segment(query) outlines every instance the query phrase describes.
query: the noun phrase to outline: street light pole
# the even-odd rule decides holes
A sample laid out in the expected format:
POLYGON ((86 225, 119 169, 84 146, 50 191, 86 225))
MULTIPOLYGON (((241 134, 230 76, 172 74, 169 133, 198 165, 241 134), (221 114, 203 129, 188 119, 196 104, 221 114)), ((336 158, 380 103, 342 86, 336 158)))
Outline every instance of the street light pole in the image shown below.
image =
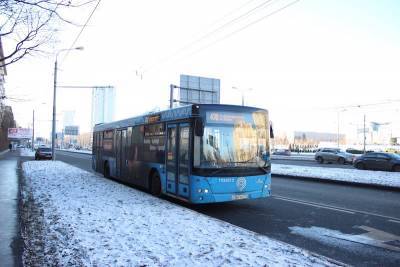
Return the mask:
POLYGON ((33 112, 32 125, 32 139, 31 143, 32 147, 32 151, 34 151, 34 142, 35 126, 35 112, 33 108, 33 112))
POLYGON ((365 155, 366 151, 366 116, 364 113, 364 118, 363 122, 364 120, 363 127, 363 151, 365 155))
POLYGON ((55 155, 55 150, 56 130, 56 100, 57 80, 57 74, 58 56, 61 52, 73 50, 83 50, 83 47, 77 47, 69 49, 64 49, 60 50, 57 52, 54 66, 54 76, 53 95, 53 108, 52 127, 52 160, 54 161, 56 156, 55 155))
MULTIPOLYGON (((244 106, 244 90, 242 89, 236 88, 238 87, 233 86, 232 89, 239 90, 241 93, 241 105, 244 106)), ((251 88, 246 89, 249 91, 250 91, 253 89, 251 88)))
POLYGON ((55 146, 56 132, 55 134, 56 128, 56 97, 57 79, 57 55, 56 58, 54 66, 54 76, 53 95, 53 103, 52 130, 52 159, 54 162, 55 158, 55 146))
POLYGON ((337 115, 337 125, 338 123, 337 128, 337 147, 340 148, 340 112, 344 112, 348 110, 345 109, 341 109, 343 110, 338 110, 337 115))

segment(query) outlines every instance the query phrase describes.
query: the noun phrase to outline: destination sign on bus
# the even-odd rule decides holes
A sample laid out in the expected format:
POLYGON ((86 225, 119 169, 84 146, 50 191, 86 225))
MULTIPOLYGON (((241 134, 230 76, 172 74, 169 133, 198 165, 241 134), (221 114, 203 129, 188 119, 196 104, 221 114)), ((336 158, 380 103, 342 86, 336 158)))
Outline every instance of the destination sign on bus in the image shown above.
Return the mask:
POLYGON ((152 115, 147 117, 147 123, 153 123, 158 122, 162 119, 161 118, 160 114, 156 114, 158 115, 152 115))
POLYGON ((206 112, 206 114, 207 122, 214 123, 225 123, 230 124, 234 123, 243 122, 247 121, 245 117, 245 114, 241 113, 227 112, 218 112, 212 111, 214 112, 206 112))

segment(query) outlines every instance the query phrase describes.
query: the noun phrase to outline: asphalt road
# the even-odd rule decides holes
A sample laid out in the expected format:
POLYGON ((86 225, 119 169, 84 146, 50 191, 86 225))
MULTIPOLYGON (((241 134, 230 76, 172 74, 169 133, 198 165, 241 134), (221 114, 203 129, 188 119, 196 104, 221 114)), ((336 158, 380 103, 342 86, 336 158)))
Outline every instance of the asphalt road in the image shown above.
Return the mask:
MULTIPOLYGON (((290 179, 278 176, 273 176, 272 186, 273 196, 267 199, 247 200, 207 205, 187 205, 171 199, 167 200, 190 208, 197 211, 258 233, 292 244, 345 263, 357 266, 400 266, 400 192, 328 183, 290 179)), ((86 170, 91 171, 90 155, 84 155, 57 151, 57 159, 86 170)))

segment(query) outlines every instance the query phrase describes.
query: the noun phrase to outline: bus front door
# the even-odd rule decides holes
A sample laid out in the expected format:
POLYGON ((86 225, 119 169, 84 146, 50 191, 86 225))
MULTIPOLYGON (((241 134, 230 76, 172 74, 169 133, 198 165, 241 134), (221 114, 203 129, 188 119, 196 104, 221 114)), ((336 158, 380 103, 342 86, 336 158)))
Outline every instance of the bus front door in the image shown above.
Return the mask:
POLYGON ((175 123, 173 124, 169 124, 167 128, 167 155, 166 159, 167 173, 167 178, 166 189, 167 193, 175 195, 182 198, 189 198, 189 180, 190 146, 190 123, 175 123))

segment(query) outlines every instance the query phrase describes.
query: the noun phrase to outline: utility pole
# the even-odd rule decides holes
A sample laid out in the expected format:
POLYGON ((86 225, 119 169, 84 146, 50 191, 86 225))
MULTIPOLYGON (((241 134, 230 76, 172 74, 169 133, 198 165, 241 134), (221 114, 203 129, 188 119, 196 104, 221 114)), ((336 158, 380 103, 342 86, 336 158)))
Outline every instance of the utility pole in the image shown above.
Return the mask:
POLYGON ((56 129, 56 100, 57 80, 57 66, 58 56, 61 52, 73 50, 83 50, 83 47, 77 47, 73 48, 67 49, 62 49, 57 52, 56 54, 54 66, 54 86, 53 91, 53 109, 52 128, 52 160, 55 161, 55 149, 56 129))
POLYGON ((52 159, 54 162, 55 158, 55 148, 56 130, 56 97, 57 79, 57 58, 56 58, 54 66, 54 79, 53 98, 53 112, 52 131, 52 159))
POLYGON ((175 87, 175 85, 171 84, 170 85, 170 108, 174 107, 173 106, 173 91, 175 87))
POLYGON ((34 149, 34 142, 35 126, 35 112, 33 108, 33 112, 32 125, 32 129, 33 127, 32 132, 32 143, 31 141, 32 148, 32 152, 34 149))
POLYGON ((364 118, 363 122, 364 120, 363 127, 363 151, 365 155, 366 151, 366 116, 364 113, 364 118))
POLYGON ((337 125, 338 123, 337 128, 337 147, 340 148, 340 127, 339 129, 340 125, 340 121, 339 123, 340 117, 340 111, 338 111, 337 116, 337 125))

